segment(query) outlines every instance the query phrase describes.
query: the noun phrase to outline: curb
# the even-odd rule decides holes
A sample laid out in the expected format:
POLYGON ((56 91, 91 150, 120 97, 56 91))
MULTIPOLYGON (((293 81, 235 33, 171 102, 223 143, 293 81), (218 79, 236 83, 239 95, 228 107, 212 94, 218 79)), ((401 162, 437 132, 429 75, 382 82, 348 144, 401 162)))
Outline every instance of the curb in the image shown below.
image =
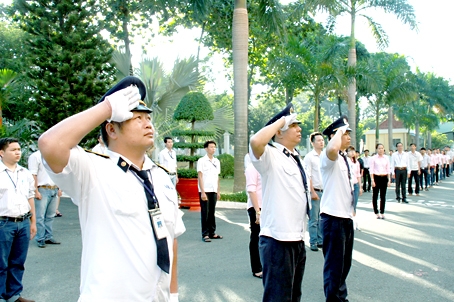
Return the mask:
POLYGON ((247 208, 247 203, 241 202, 222 201, 217 201, 216 206, 216 208, 233 209, 242 209, 246 210, 247 208))

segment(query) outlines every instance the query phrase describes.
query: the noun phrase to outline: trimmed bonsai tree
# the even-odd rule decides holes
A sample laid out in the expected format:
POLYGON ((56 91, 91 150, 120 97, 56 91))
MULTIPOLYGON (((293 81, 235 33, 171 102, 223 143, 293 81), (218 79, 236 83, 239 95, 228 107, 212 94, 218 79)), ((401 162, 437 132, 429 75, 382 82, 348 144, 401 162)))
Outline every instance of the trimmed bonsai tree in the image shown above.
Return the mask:
POLYGON ((182 162, 189 162, 189 169, 178 169, 178 178, 197 178, 197 172, 194 168, 194 163, 201 157, 196 155, 195 154, 196 150, 204 147, 203 146, 204 142, 199 142, 199 137, 208 137, 216 135, 213 131, 195 130, 195 123, 199 121, 206 121, 214 119, 213 110, 207 98, 201 92, 189 92, 182 98, 174 112, 173 120, 189 122, 192 128, 184 130, 175 130, 171 132, 174 137, 184 137, 188 139, 183 142, 176 142, 173 147, 179 149, 190 149, 190 155, 177 155, 177 161, 182 162))

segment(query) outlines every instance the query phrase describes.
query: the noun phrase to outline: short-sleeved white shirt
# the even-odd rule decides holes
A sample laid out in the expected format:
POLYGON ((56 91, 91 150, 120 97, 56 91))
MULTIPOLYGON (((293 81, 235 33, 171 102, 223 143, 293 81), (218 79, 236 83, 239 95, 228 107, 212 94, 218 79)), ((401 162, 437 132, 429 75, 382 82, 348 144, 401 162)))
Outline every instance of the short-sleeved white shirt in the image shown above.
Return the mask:
POLYGON ((0 159, 0 216, 17 217, 24 215, 30 211, 30 205, 28 201, 29 199, 34 197, 35 188, 34 183, 34 179, 32 175, 28 170, 18 164, 14 172, 12 171, 4 165, 0 159))
POLYGON ((332 216, 344 218, 352 218, 353 208, 353 197, 352 193, 353 189, 351 181, 349 179, 349 170, 345 161, 340 154, 334 162, 327 157, 326 150, 324 150, 321 155, 321 166, 320 166, 324 188, 324 191, 321 200, 320 213, 324 213, 332 216))
MULTIPOLYGON (((197 165, 197 172, 202 172, 203 176, 203 183, 205 192, 218 192, 218 183, 219 175, 221 171, 221 167, 220 162, 217 158, 213 157, 211 161, 207 154, 198 160, 197 165)), ((200 193, 201 191, 200 184, 198 184, 198 189, 200 193)))
MULTIPOLYGON (((156 293, 158 282, 161 278, 161 270, 157 265, 156 245, 148 213, 148 208, 143 186, 131 171, 124 171, 117 165, 120 161, 120 154, 109 151, 110 159, 86 152, 81 147, 76 147, 71 150, 69 162, 61 173, 54 174, 44 161, 44 164, 49 175, 59 187, 71 196, 74 203, 78 205, 83 245, 81 267, 81 281, 79 302, 104 301, 118 302, 129 301, 151 302, 156 293)), ((173 238, 181 235, 174 230, 181 230, 182 221, 178 211, 178 203, 176 191, 170 179, 164 171, 156 165, 146 156, 142 170, 150 169, 151 179, 169 234, 167 238, 171 261, 172 255, 173 238)), ((129 167, 130 160, 123 158, 129 167)))
POLYGON ((176 152, 173 149, 169 151, 166 147, 159 153, 159 163, 169 170, 169 172, 174 173, 176 172, 177 162, 176 156, 176 152))
POLYGON ((415 171, 419 169, 418 161, 419 162, 421 162, 423 159, 421 154, 417 151, 414 153, 410 151, 411 152, 407 152, 408 154, 410 165, 410 170, 415 171))
POLYGON ((314 189, 318 189, 323 190, 323 184, 321 175, 320 170, 320 155, 314 150, 313 150, 307 154, 304 159, 305 165, 306 163, 307 170, 312 182, 314 189))
MULTIPOLYGON (((261 230, 259 235, 270 237, 280 241, 303 241, 307 222, 307 212, 306 208, 308 200, 310 201, 310 190, 305 190, 300 171, 294 159, 289 155, 284 154, 284 149, 288 151, 283 145, 274 142, 274 146, 267 145, 263 154, 259 159, 256 159, 250 147, 250 155, 252 163, 261 175, 262 187, 262 206, 260 224, 261 230)), ((302 163, 306 176, 308 173, 303 160, 302 163)))
POLYGON ((107 146, 103 145, 102 146, 99 142, 92 150, 92 152, 98 153, 99 154, 108 155, 108 150, 107 146))
POLYGON ((43 165, 42 158, 40 151, 36 151, 29 156, 28 162, 28 166, 29 170, 32 174, 37 176, 37 184, 38 186, 47 185, 53 186, 55 184, 49 176, 46 171, 43 165))

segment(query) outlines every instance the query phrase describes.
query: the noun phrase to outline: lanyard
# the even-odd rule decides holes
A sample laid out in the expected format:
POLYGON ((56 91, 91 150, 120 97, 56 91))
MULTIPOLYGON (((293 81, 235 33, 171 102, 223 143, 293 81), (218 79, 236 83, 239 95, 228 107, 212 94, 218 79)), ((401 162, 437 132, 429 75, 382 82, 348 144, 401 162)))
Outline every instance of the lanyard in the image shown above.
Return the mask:
POLYGON ((174 159, 172 155, 172 151, 168 151, 168 153, 172 160, 173 159, 174 159))
POLYGON ((5 168, 5 171, 13 184, 16 191, 17 191, 18 177, 19 174, 17 170, 16 174, 17 176, 16 179, 16 183, 14 183, 14 182, 7 170, 5 168))

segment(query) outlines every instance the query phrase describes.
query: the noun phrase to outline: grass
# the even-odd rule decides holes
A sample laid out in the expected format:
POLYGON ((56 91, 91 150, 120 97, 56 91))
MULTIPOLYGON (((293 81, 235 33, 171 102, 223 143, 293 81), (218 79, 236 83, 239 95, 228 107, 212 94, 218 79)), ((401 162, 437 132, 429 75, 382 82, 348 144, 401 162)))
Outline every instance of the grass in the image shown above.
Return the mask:
POLYGON ((226 179, 220 178, 220 189, 221 193, 228 194, 229 194, 233 193, 234 179, 235 178, 224 178, 226 179))

